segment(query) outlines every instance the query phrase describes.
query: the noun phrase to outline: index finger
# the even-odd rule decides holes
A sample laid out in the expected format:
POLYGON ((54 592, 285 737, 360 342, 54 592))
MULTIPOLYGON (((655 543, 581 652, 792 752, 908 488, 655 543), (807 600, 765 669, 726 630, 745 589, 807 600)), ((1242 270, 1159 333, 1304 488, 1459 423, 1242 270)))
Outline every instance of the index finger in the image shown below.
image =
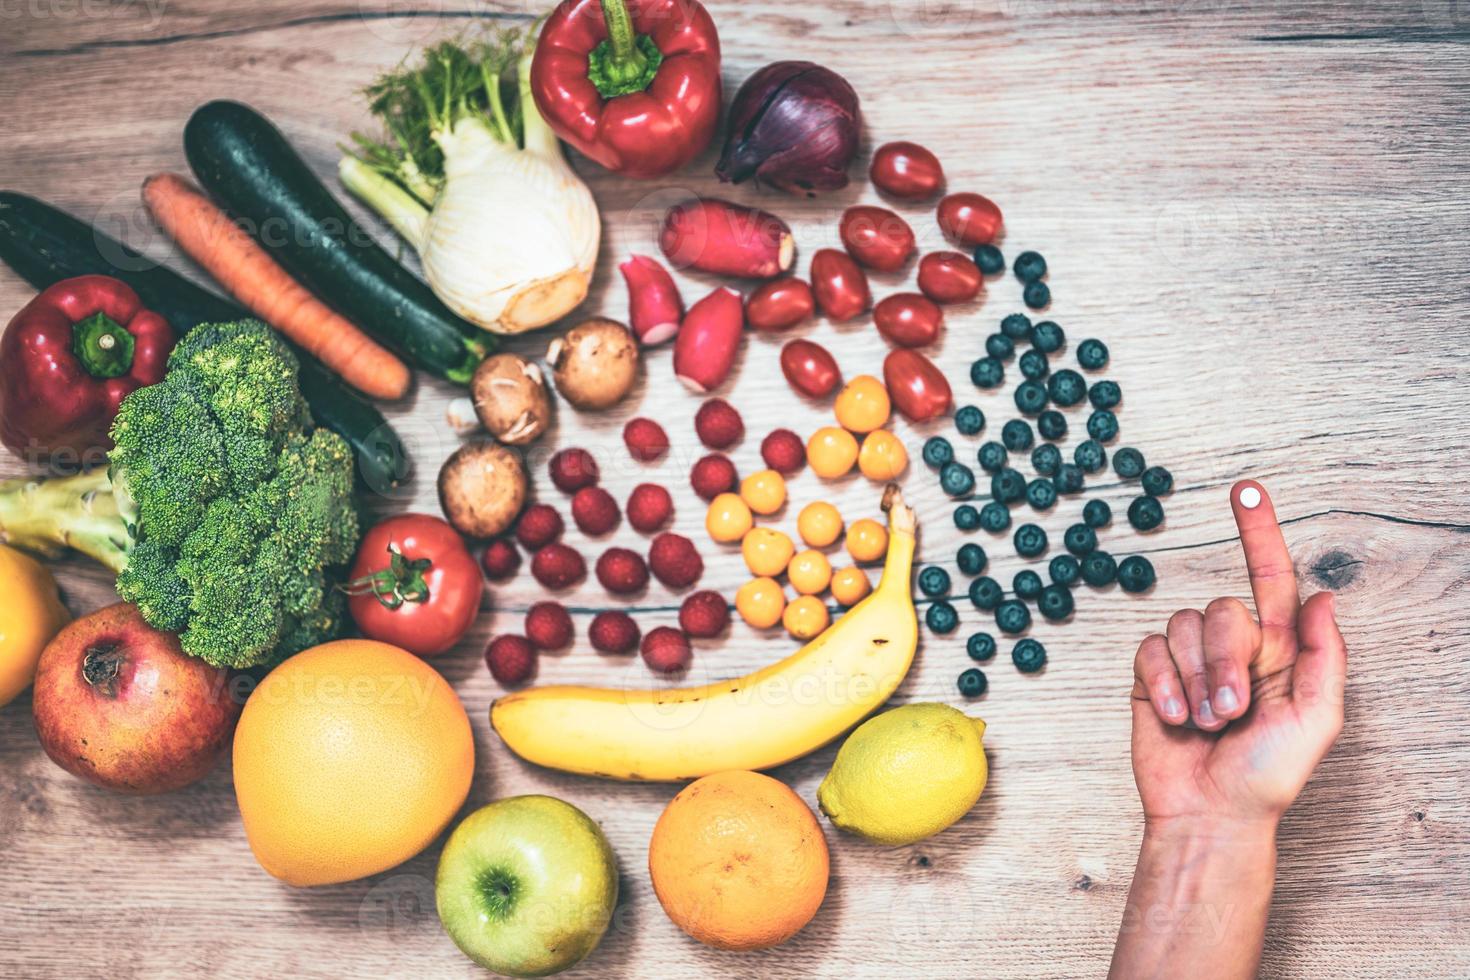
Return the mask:
POLYGON ((1252 480, 1236 482, 1231 491, 1232 507, 1240 535, 1258 619, 1263 630, 1295 630, 1300 601, 1293 565, 1271 501, 1263 486, 1252 480))

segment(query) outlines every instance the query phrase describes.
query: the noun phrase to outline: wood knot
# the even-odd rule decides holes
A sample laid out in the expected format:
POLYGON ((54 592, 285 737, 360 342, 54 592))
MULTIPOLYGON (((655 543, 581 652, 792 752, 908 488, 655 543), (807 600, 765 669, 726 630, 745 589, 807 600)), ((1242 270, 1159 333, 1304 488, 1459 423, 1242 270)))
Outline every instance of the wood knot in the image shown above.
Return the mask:
POLYGON ((927 855, 917 854, 912 858, 910 863, 915 866, 921 868, 930 868, 932 861, 927 855))
POLYGON ((1091 891, 1096 885, 1089 875, 1081 874, 1073 883, 1073 890, 1085 892, 1091 891))
POLYGON ((1309 567, 1310 577, 1322 587, 1334 591, 1341 591, 1357 580, 1365 563, 1341 549, 1331 549, 1314 560, 1309 567))

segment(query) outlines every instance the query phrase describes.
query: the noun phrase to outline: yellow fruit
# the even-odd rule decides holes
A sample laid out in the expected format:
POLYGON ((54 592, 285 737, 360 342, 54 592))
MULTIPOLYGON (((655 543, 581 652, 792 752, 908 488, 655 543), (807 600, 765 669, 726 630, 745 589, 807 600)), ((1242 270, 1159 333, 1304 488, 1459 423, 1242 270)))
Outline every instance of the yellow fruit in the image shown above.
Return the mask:
POLYGON ((40 655, 48 643, 70 620, 70 615, 60 600, 54 579, 44 566, 29 556, 9 546, 0 545, 0 583, 4 583, 5 596, 0 613, 0 708, 10 702, 32 683, 40 655))
POLYGON ((809 439, 807 449, 808 464, 818 476, 827 479, 836 479, 848 473, 856 462, 859 450, 858 444, 852 433, 843 428, 829 426, 818 429, 809 439))
POLYGON ((863 475, 876 482, 886 482, 896 479, 907 467, 908 459, 906 450, 901 440, 889 430, 878 429, 869 433, 864 439, 859 452, 858 465, 863 475))
POLYGON ((826 894, 830 870, 828 847, 814 814, 790 788, 770 777, 745 770, 715 773, 693 782, 674 797, 656 823, 649 846, 649 872, 655 892, 669 918, 690 936, 707 945, 724 950, 751 950, 773 947, 790 939, 814 917, 826 894))
POLYGON ((740 615, 752 627, 760 629, 770 628, 780 622, 786 604, 783 590, 776 580, 769 577, 759 577, 749 581, 736 590, 735 605, 740 615))
POLYGON ((824 603, 814 595, 802 595, 786 606, 782 616, 782 624, 794 638, 805 641, 810 640, 822 633, 830 624, 830 616, 824 603))
POLYGON ((773 514, 784 505, 786 498, 786 485, 781 475, 774 470, 766 469, 757 472, 745 478, 741 483, 740 496, 754 513, 764 515, 773 514))
POLYGON ((988 766, 982 742, 985 724, 944 703, 910 704, 876 716, 858 727, 844 743, 818 791, 819 805, 837 827, 877 842, 893 846, 910 844, 938 833, 963 817, 980 797, 987 782, 988 766))
POLYGON ((728 543, 740 540, 752 527, 753 519, 750 509, 737 493, 727 492, 718 495, 710 502, 706 517, 706 528, 710 537, 717 542, 728 543))
POLYGON ((822 552, 813 549, 800 552, 793 557, 787 568, 788 579, 794 589, 799 593, 813 595, 825 590, 831 578, 831 567, 829 561, 822 552))
POLYGON ((851 606, 866 597, 871 590, 870 582, 865 572, 856 566, 847 566, 834 572, 830 584, 831 593, 834 599, 843 606, 851 606))
POLYGON ((833 504, 823 501, 816 501, 805 506, 798 515, 797 524, 798 533, 807 545, 814 548, 824 548, 835 542, 842 533, 843 523, 840 513, 833 504))
POLYGON ((742 556, 753 575, 768 577, 780 575, 790 562, 795 550, 792 540, 781 531, 769 528, 753 527, 742 537, 742 556))
POLYGON ((888 546, 888 536, 882 525, 872 519, 864 518, 855 522, 849 527, 846 538, 846 548, 855 561, 875 561, 885 553, 888 546))
POLYGON ((891 402, 886 388, 880 380, 870 375, 860 375, 848 382, 836 398, 834 405, 834 413, 837 420, 845 429, 857 433, 868 433, 880 428, 890 418, 891 402))
POLYGON ((260 682, 244 707, 235 736, 233 754, 235 791, 249 845, 265 871, 294 886, 324 885, 353 880, 389 869, 421 852, 440 834, 466 799, 474 769, 474 742, 465 710, 447 681, 424 661, 393 645, 367 640, 342 640, 314 647, 287 659, 260 682))

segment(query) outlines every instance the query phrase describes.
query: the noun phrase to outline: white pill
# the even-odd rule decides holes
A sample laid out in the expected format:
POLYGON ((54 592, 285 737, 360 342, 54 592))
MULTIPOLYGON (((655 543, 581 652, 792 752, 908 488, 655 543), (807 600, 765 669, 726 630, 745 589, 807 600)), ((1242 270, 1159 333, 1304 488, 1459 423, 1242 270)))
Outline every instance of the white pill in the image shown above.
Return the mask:
POLYGON ((1261 503, 1262 496, 1259 490, 1251 485, 1243 489, 1239 495, 1239 499, 1242 506, 1248 509, 1253 509, 1261 503))

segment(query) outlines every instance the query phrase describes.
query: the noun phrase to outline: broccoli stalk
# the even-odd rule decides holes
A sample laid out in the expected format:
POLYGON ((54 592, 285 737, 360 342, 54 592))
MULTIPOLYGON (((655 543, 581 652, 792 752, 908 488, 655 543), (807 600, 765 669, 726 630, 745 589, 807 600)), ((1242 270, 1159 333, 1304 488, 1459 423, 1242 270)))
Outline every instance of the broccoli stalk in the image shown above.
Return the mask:
POLYGON ((40 480, 25 478, 0 482, 0 526, 6 543, 53 558, 68 548, 86 555, 119 573, 125 567, 132 542, 105 469, 95 469, 71 477, 40 480))

